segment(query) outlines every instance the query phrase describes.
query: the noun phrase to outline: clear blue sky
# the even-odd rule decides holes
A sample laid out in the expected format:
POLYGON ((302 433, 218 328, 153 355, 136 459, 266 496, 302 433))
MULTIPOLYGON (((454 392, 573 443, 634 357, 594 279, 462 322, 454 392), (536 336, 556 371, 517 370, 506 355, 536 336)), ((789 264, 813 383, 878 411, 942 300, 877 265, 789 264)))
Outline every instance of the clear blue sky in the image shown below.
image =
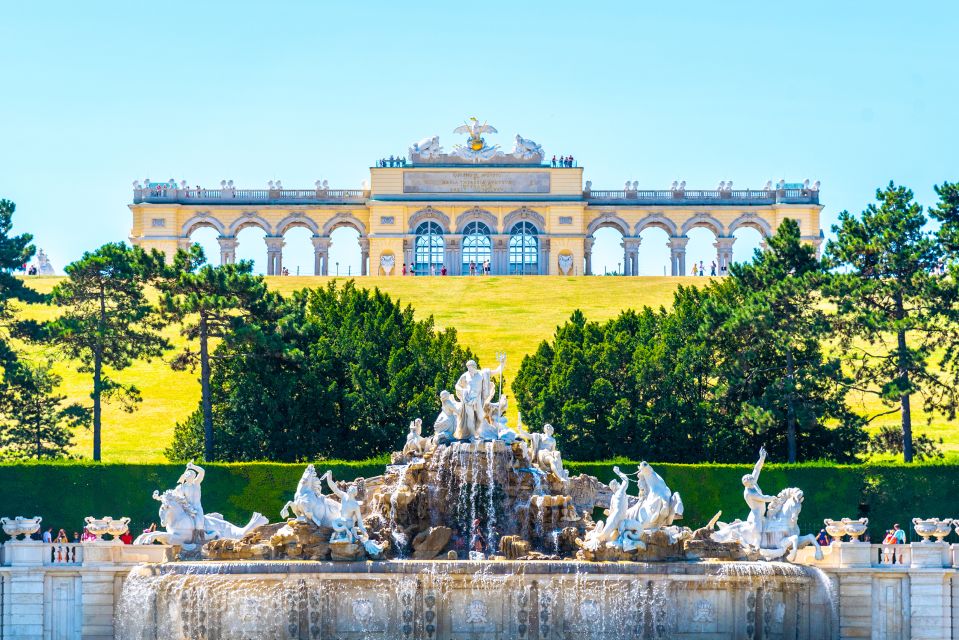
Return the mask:
MULTIPOLYGON (((540 142, 549 154, 574 154, 596 188, 621 188, 625 179, 637 180, 642 188, 663 188, 677 178, 706 189, 731 178, 737 187, 759 187, 770 179, 821 180, 826 233, 841 209, 859 211, 890 178, 913 187, 924 205, 933 201, 932 184, 959 179, 958 85, 959 5, 953 2, 793 3, 527 3, 514 1, 474 3, 144 3, 7 2, 0 6, 0 195, 18 203, 17 229, 32 232, 59 269, 84 251, 128 236, 132 180, 176 178, 211 187, 228 177, 242 187, 261 187, 279 177, 287 187, 308 187, 321 178, 337 188, 359 188, 375 158, 405 151, 412 141, 437 133, 450 145, 452 128, 473 114, 499 127, 503 144, 516 132, 540 142)), ((655 235, 642 246, 644 272, 661 270, 668 252, 655 235)), ((306 235, 289 238, 287 266, 312 265, 306 235)), ((612 239, 603 238, 595 263, 613 269, 622 256, 612 239)), ((262 242, 241 236, 240 256, 265 258, 262 242)), ((709 234, 690 241, 692 257, 712 258, 709 234)))

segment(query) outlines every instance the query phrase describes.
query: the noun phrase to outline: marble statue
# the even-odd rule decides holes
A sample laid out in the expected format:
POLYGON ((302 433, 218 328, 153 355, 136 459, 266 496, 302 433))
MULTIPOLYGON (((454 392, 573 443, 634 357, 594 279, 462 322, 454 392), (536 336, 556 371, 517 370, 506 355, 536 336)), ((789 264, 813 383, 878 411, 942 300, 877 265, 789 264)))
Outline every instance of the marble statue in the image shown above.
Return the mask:
POLYGON ((356 500, 357 490, 356 485, 350 485, 345 492, 342 490, 333 482, 332 474, 329 470, 325 475, 326 480, 329 487, 332 492, 340 498, 340 516, 348 522, 352 523, 351 527, 360 530, 358 531, 368 539, 369 535, 364 524, 360 501, 356 500))
POLYGON ((205 473, 203 468, 190 461, 181 475, 175 488, 163 492, 153 491, 153 498, 161 503, 159 514, 160 525, 165 529, 141 534, 133 544, 150 544, 157 542, 193 549, 209 540, 224 539, 239 539, 257 527, 268 523, 268 519, 259 513, 254 513, 246 527, 239 527, 225 520, 221 514, 217 513, 204 514, 201 499, 201 486, 205 473))
POLYGON ((431 439, 422 436, 422 419, 418 418, 410 422, 409 431, 404 448, 403 453, 415 456, 422 456, 427 452, 431 443, 431 439))
POLYGON ((391 275, 392 271, 395 266, 395 257, 391 254, 383 254, 380 259, 380 265, 384 272, 387 276, 391 275))
POLYGON ((547 473, 551 472, 559 479, 563 481, 570 479, 568 473, 564 468, 561 454, 557 447, 555 438, 553 437, 554 429, 552 425, 547 423, 543 427, 543 433, 533 433, 527 432, 521 428, 517 428, 517 437, 530 441, 530 460, 543 471, 547 473))
POLYGON ((435 159, 444 153, 439 141, 439 136, 431 136, 423 139, 411 145, 409 152, 411 157, 414 161, 419 160, 435 159))
POLYGON ((558 262, 560 270, 564 276, 568 276, 573 266, 573 256, 569 254, 560 254, 558 257, 558 262))
POLYGON ((486 407, 492 400, 496 389, 491 377, 502 374, 504 364, 502 363, 495 369, 479 368, 474 360, 469 360, 466 364, 467 370, 458 380, 455 387, 455 392, 461 404, 457 422, 457 429, 454 433, 456 439, 470 439, 478 435, 486 423, 486 407))
POLYGON ((515 145, 511 155, 519 158, 528 159, 538 158, 541 160, 543 157, 543 151, 542 146, 517 134, 515 137, 515 145))
POLYGON ((47 276, 55 275, 55 271, 51 264, 47 255, 42 249, 39 249, 37 253, 38 271, 38 275, 47 276))
POLYGON ((434 423, 434 433, 433 440, 436 445, 448 443, 455 439, 458 428, 458 421, 461 408, 459 404, 448 391, 444 390, 440 393, 441 406, 441 410, 434 423))
POLYGON ((318 477, 314 467, 311 463, 306 468, 297 486, 293 500, 286 503, 280 513, 282 518, 288 518, 290 510, 299 522, 311 521, 319 527, 332 526, 332 522, 340 516, 340 504, 322 493, 322 481, 328 478, 331 472, 327 471, 323 477, 318 477))
POLYGON ((636 480, 639 490, 640 499, 627 510, 626 518, 639 523, 641 530, 651 530, 671 526, 676 519, 681 519, 684 509, 680 493, 671 491, 663 479, 647 462, 643 461, 637 468, 636 480))
POLYGON ((758 485, 759 476, 766 458, 766 451, 761 447, 759 458, 752 472, 743 476, 744 499, 750 510, 746 521, 736 520, 730 523, 717 522, 718 530, 711 534, 712 541, 721 542, 737 542, 759 553, 764 559, 772 560, 787 556, 790 561, 794 561, 799 548, 811 544, 816 545, 816 559, 822 559, 822 552, 813 534, 801 537, 798 525, 798 517, 802 506, 803 494, 799 488, 785 488, 776 496, 764 495, 758 485))
POLYGON ((606 521, 600 520, 595 523, 594 528, 587 533, 584 540, 584 546, 589 549, 595 550, 604 545, 615 542, 618 537, 620 526, 626 517, 628 502, 627 492, 629 483, 628 477, 620 470, 618 466, 614 466, 613 471, 621 480, 612 479, 608 487, 613 491, 610 499, 609 514, 606 521))

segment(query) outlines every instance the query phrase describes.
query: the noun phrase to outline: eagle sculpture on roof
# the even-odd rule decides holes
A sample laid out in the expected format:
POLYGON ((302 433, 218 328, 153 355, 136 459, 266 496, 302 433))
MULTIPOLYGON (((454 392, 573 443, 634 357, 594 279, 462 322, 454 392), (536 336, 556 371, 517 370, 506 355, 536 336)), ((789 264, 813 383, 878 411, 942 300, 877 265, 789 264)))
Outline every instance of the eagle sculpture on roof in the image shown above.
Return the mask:
POLYGON ((480 124, 477 118, 471 117, 465 124, 454 129, 453 133, 460 134, 469 134, 468 146, 472 151, 477 152, 483 150, 485 146, 485 142, 481 135, 484 133, 498 133, 497 129, 485 122, 480 124))

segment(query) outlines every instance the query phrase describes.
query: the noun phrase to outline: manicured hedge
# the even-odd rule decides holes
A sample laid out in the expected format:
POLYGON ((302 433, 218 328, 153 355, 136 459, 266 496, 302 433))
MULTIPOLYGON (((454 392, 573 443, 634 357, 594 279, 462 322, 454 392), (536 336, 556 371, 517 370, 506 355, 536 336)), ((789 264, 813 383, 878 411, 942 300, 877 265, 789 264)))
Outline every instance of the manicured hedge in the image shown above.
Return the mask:
MULTIPOLYGON (((959 465, 935 464, 902 465, 880 464, 845 466, 822 464, 766 465, 759 484, 766 493, 775 493, 787 486, 798 486, 804 490, 805 500, 800 524, 805 532, 818 531, 824 518, 869 516, 873 541, 895 521, 911 532, 911 517, 959 517, 959 465)), ((178 464, 102 464, 69 462, 34 464, 0 464, 0 516, 43 515, 45 525, 79 531, 84 516, 130 516, 135 533, 157 518, 158 503, 151 499, 152 490, 172 488, 184 467, 178 464)), ((304 464, 239 463, 204 465, 203 502, 207 512, 219 511, 236 524, 244 523, 253 511, 260 511, 274 522, 282 505, 291 498, 304 464)), ((684 524, 693 528, 704 525, 717 511, 723 510, 723 520, 746 517, 740 477, 752 469, 747 465, 704 465, 654 464, 671 488, 682 493, 685 509, 684 524)), ((348 480, 382 474, 387 458, 360 462, 322 462, 316 464, 319 473, 331 468, 335 478, 348 480)), ((606 481, 611 480, 613 462, 566 462, 570 474, 587 473, 606 481)), ((635 462, 616 462, 627 472, 635 471, 635 462)))

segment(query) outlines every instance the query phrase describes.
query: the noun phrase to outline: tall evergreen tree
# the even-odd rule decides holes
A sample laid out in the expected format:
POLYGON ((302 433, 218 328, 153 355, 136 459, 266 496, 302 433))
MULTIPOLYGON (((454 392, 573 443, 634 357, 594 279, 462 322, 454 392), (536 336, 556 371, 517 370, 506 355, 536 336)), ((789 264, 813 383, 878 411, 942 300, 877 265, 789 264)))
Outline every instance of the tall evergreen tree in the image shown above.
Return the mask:
POLYGON ((251 313, 264 309, 268 299, 266 284, 262 277, 252 275, 253 262, 244 262, 215 266, 208 265, 200 245, 193 245, 189 252, 180 250, 176 254, 169 277, 160 280, 159 286, 163 294, 160 305, 161 311, 167 319, 182 324, 181 332, 188 340, 197 342, 197 351, 192 350, 188 344, 173 361, 173 368, 177 370, 200 367, 201 409, 204 431, 204 460, 213 461, 215 455, 212 398, 211 389, 210 340, 224 337, 230 331, 237 329, 251 313))
POLYGON ((887 188, 876 191, 877 203, 871 204, 857 217, 844 210, 833 230, 838 236, 827 244, 827 257, 837 270, 827 290, 837 309, 836 323, 843 353, 852 369, 854 389, 879 396, 889 409, 881 414, 900 413, 904 461, 913 461, 913 446, 911 398, 915 393, 922 395, 926 412, 941 411, 954 418, 957 405, 957 386, 930 362, 936 350, 949 343, 956 327, 950 319, 955 287, 935 273, 943 257, 942 246, 926 226, 927 219, 908 188, 890 182, 887 188))
POLYGON ((33 290, 25 285, 22 279, 15 276, 14 272, 22 270, 35 253, 35 248, 31 243, 33 236, 27 233, 14 236, 10 235, 13 224, 12 218, 16 208, 14 202, 0 198, 0 368, 4 373, 16 362, 16 354, 9 342, 10 335, 17 332, 19 324, 14 317, 10 303, 15 300, 34 302, 39 300, 40 296, 33 290))
POLYGON ((46 362, 36 366, 20 362, 9 384, 0 407, 0 457, 27 459, 60 458, 67 456, 73 441, 74 427, 87 424, 89 420, 89 409, 76 403, 65 404, 66 397, 55 392, 61 381, 61 377, 52 371, 51 363, 46 362))
POLYGON ((159 332, 164 323, 144 294, 145 282, 157 275, 159 256, 145 253, 140 247, 131 248, 121 243, 113 243, 84 254, 80 259, 66 267, 67 279, 58 284, 52 292, 53 302, 64 309, 63 314, 45 327, 49 338, 62 348, 64 354, 80 361, 80 372, 92 374, 92 390, 93 460, 101 460, 102 400, 119 399, 125 411, 133 411, 140 400, 139 390, 134 385, 125 385, 110 377, 108 371, 119 371, 129 367, 136 359, 158 357, 171 345, 159 332))
POLYGON ((785 456, 789 462, 823 456, 822 446, 829 445, 832 459, 849 461, 862 451, 865 441, 860 419, 846 406, 843 374, 838 359, 825 358, 820 344, 830 335, 830 325, 821 304, 820 289, 826 278, 826 273, 812 246, 802 242, 798 223, 786 218, 768 242, 767 251, 757 251, 753 261, 733 264, 730 270, 731 277, 716 287, 707 300, 710 318, 706 325, 708 340, 716 352, 717 404, 762 430, 755 435, 773 450, 785 439, 785 456), (827 432, 826 422, 832 420, 839 425, 827 432), (804 439, 800 452, 800 434, 804 439))

